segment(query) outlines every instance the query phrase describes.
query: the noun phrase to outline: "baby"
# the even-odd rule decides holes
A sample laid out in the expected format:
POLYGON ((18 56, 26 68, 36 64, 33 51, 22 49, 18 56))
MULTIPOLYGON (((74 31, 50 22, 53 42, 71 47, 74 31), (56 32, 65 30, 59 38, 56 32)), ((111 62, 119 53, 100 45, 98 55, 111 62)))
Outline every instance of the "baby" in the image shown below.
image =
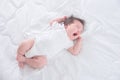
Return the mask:
POLYGON ((47 31, 49 32, 44 32, 42 35, 41 33, 38 37, 40 38, 31 38, 24 41, 20 44, 17 50, 17 56, 16 58, 18 62, 19 67, 22 68, 24 67, 24 64, 26 64, 32 67, 33 68, 43 68, 47 63, 48 58, 51 58, 57 53, 63 49, 65 49, 71 53, 71 54, 76 55, 79 53, 81 45, 81 38, 80 36, 84 29, 84 20, 77 18, 73 16, 67 17, 68 16, 63 16, 63 17, 55 19, 50 22, 51 28, 53 24, 54 25, 59 27, 56 29, 52 28, 54 29, 47 31), (73 41, 76 40, 76 41, 73 45, 73 41))

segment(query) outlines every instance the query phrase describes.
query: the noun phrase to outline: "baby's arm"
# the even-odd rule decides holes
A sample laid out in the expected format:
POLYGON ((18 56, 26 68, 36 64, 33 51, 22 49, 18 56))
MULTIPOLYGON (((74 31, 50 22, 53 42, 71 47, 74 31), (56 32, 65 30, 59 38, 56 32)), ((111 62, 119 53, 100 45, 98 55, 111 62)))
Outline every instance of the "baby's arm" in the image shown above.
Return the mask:
POLYGON ((81 37, 77 38, 75 45, 69 48, 68 51, 72 53, 74 55, 75 55, 79 54, 81 47, 81 38, 79 38, 81 37))
POLYGON ((57 18, 51 21, 50 20, 50 24, 51 26, 53 22, 57 21, 59 23, 64 21, 67 17, 68 16, 62 16, 64 17, 57 18))

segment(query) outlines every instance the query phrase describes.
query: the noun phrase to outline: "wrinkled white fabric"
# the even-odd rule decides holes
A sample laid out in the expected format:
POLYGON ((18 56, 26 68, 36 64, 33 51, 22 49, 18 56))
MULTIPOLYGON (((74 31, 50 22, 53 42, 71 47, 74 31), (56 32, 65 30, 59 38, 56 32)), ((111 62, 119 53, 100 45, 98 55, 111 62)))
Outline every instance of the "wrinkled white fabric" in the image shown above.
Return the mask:
POLYGON ((0 80, 120 80, 120 26, 120 0, 0 0, 0 62, 0 80), (24 32, 28 32, 32 33, 36 35, 40 32, 51 28, 43 25, 46 24, 52 19, 66 15, 67 16, 71 15, 72 14, 77 17, 82 18, 85 20, 85 30, 83 34, 82 35, 82 47, 79 55, 78 56, 74 56, 69 53, 65 50, 63 50, 56 55, 60 55, 52 59, 48 61, 50 62, 43 68, 44 69, 38 70, 33 69, 26 65, 25 66, 24 70, 21 70, 18 66, 18 64, 16 60, 16 51, 19 45, 24 38, 23 36, 24 32))

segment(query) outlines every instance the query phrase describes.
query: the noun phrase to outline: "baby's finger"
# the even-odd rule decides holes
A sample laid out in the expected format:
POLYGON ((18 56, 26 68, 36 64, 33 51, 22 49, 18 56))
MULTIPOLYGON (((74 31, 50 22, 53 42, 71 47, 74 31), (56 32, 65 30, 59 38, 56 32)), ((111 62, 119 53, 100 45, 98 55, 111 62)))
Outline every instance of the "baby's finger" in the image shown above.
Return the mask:
POLYGON ((50 23, 50 27, 53 23, 54 22, 56 21, 53 20, 51 21, 50 21, 49 25, 50 23))

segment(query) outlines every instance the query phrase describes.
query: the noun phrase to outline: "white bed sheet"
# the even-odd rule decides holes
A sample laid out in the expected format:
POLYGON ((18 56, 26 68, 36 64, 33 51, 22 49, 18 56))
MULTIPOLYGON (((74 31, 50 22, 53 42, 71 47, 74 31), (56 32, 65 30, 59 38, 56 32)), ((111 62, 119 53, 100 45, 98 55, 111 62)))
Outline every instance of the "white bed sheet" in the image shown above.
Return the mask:
POLYGON ((54 80, 120 80, 120 26, 120 1, 118 0, 64 0, 12 0, 0 0, 0 45, 1 43, 0 50, 0 80, 54 80), (26 66, 24 70, 20 70, 15 59, 16 55, 16 50, 18 46, 18 45, 23 39, 23 33, 26 31, 40 30, 46 28, 46 24, 52 19, 63 15, 70 15, 72 14, 81 18, 85 19, 86 23, 85 30, 83 37, 83 42, 82 44, 83 46, 81 50, 80 55, 76 56, 74 56, 70 54, 66 51, 61 51, 59 55, 49 61, 48 65, 43 69, 39 71, 38 70, 34 70, 26 66))

